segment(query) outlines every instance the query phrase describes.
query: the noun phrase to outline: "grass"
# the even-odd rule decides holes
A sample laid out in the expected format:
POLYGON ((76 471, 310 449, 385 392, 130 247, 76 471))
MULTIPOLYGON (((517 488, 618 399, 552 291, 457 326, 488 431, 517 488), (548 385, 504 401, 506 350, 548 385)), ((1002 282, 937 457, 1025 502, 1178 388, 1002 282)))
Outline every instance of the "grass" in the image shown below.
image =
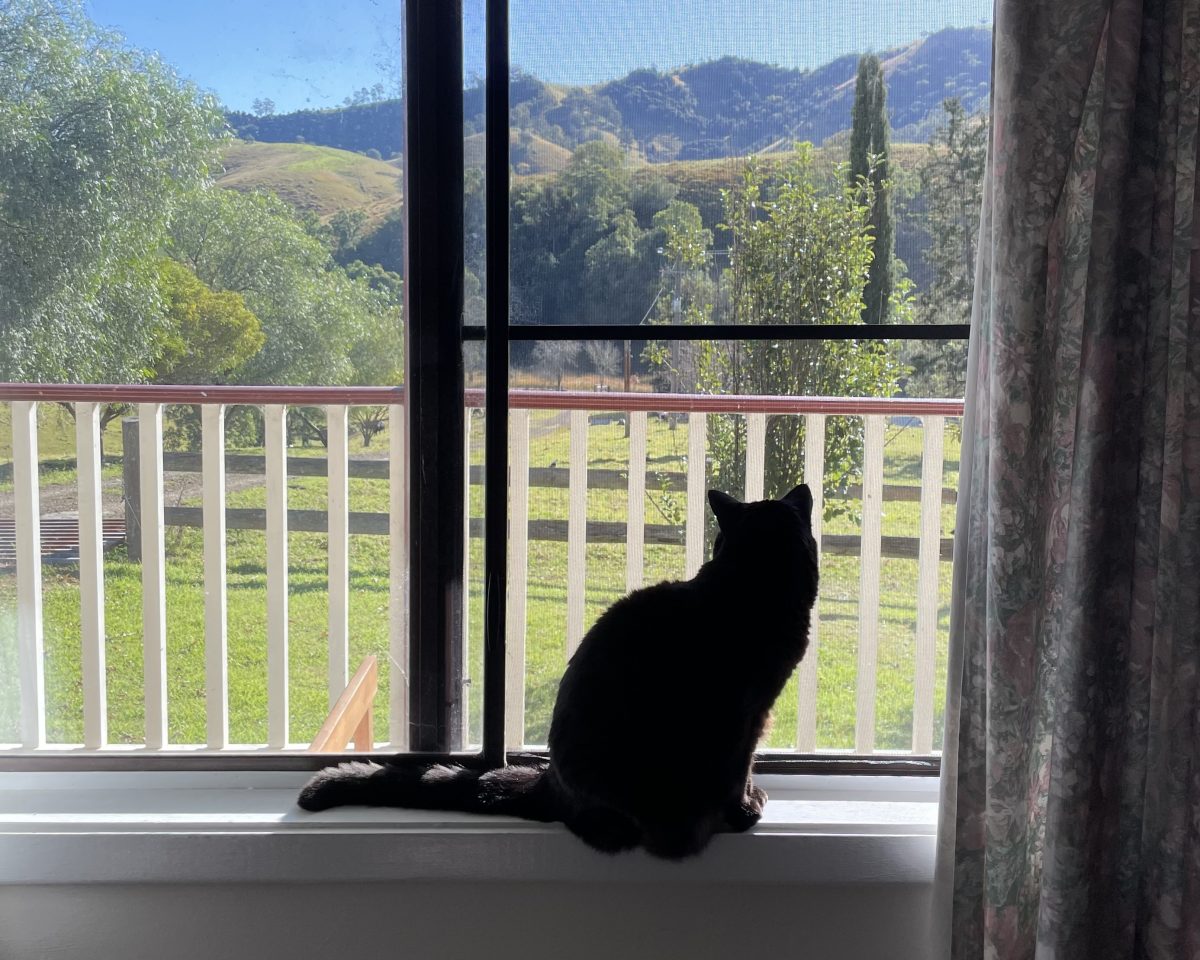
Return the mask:
MULTIPOLYGON (((38 427, 39 477, 43 488, 72 486, 76 483, 75 460, 75 431, 74 420, 64 407, 56 404, 40 404, 38 410, 38 427)), ((11 407, 5 404, 0 406, 0 494, 11 494, 13 490, 11 463, 12 457, 11 407)), ((120 478, 120 466, 113 458, 121 452, 121 425, 119 419, 110 423, 104 435, 105 466, 102 471, 102 481, 120 478)))
POLYGON ((349 151, 307 144, 235 141, 223 153, 225 172, 218 180, 220 186, 244 191, 269 190, 300 210, 311 211, 324 219, 341 210, 362 210, 375 223, 401 204, 403 171, 396 165, 349 151))
MULTIPOLYGON (((262 743, 266 736, 266 671, 265 536, 259 531, 228 532, 229 703, 230 738, 235 743, 262 743)), ((171 529, 167 532, 168 699, 170 740, 180 743, 204 742, 205 695, 200 530, 171 529)), ((293 532, 289 537, 290 704, 291 740, 304 743, 314 735, 327 709, 327 537, 293 532)), ((817 737, 821 749, 853 749, 859 625, 857 557, 825 557, 819 606, 817 737)), ((882 563, 875 724, 877 750, 905 750, 911 746, 917 563, 887 558, 882 563)), ((526 741, 544 742, 559 676, 565 665, 566 543, 530 542, 526 642, 526 741)), ((134 744, 142 740, 141 568, 118 549, 105 558, 109 739, 134 744)), ((44 567, 44 609, 49 740, 76 743, 82 738, 79 596, 75 567, 44 567)), ((385 719, 392 671, 388 656, 388 537, 351 537, 351 667, 369 652, 380 656, 381 671, 378 716, 385 719)), ((16 738, 15 587, 12 573, 0 573, 0 742, 16 738)), ((586 624, 625 592, 625 545, 587 545, 586 624)), ((469 560, 468 650, 469 692, 482 690, 482 543, 472 539, 469 560)), ((885 455, 885 483, 920 483, 921 428, 890 427, 885 455)), ((532 413, 531 467, 567 461, 568 433, 552 411, 532 413)), ((650 419, 648 445, 650 461, 663 471, 682 471, 688 428, 650 419)), ((588 460, 591 468, 623 468, 629 450, 619 423, 590 426, 588 460)), ((949 564, 939 564, 939 631, 934 742, 940 734, 950 582, 949 564)), ((794 679, 777 703, 770 746, 789 747, 796 743, 797 690, 794 679)), ((683 548, 646 545, 645 582, 683 576, 683 548)), ((884 535, 917 536, 919 503, 885 502, 884 535)), ((387 511, 387 481, 351 480, 351 510, 387 511)), ((289 507, 323 510, 327 493, 324 478, 291 478, 289 507)), ((566 490, 535 488, 530 491, 530 518, 567 518, 566 490)), ((589 519, 624 519, 627 505, 623 490, 589 490, 589 519)), ((254 486, 230 492, 229 506, 262 506, 265 490, 254 486)), ((671 507, 653 489, 646 499, 647 523, 663 522, 671 507)), ((957 485, 957 441, 948 433, 944 486, 957 485)), ((472 461, 482 461, 483 420, 477 416, 472 428, 472 461)), ((826 533, 857 533, 853 519, 841 516, 826 522, 826 533)), ((470 697, 470 732, 479 739, 481 696, 470 697)), ((69 441, 60 447, 46 428, 43 454, 65 455, 69 441)), ((664 738, 688 736, 688 716, 680 716, 664 738)), ((943 537, 953 530, 953 506, 942 507, 943 537)), ((472 515, 481 515, 482 489, 474 487, 471 499, 472 515)), ((292 449, 292 455, 323 456, 320 448, 292 449)), ((386 450, 387 434, 376 439, 374 451, 386 450)), ((53 476, 73 480, 65 469, 53 476)))

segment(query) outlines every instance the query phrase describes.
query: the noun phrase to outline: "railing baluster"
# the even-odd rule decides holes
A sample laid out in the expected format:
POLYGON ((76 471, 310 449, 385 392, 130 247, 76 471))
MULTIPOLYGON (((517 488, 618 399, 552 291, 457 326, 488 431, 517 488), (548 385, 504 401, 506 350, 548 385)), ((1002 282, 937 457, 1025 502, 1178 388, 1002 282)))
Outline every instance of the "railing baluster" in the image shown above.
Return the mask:
POLYGON ((570 412, 569 472, 568 477, 569 511, 568 516, 567 617, 567 656, 575 652, 583 636, 585 596, 586 557, 587 473, 587 448, 589 416, 587 410, 579 409, 570 412))
POLYGON ((142 581, 143 595, 143 647, 146 747, 159 750, 167 744, 166 632, 163 448, 163 406, 156 403, 140 403, 138 407, 139 431, 139 465, 142 581))
POLYGON ((858 754, 870 754, 874 751, 876 682, 877 672, 881 563, 882 491, 885 418, 880 415, 866 415, 864 419, 862 526, 860 554, 859 620, 859 639, 857 677, 855 748, 858 754))
POLYGON ((348 407, 341 405, 326 406, 328 457, 328 681, 329 704, 331 709, 346 688, 349 678, 349 548, 348 407))
POLYGON ((524 745, 525 696, 525 648, 527 625, 529 475, 529 440, 530 412, 524 409, 514 409, 510 416, 510 450, 509 461, 510 481, 508 589, 505 665, 505 743, 509 748, 518 749, 524 745))
POLYGON ((389 408, 389 739, 391 748, 403 752, 409 749, 408 686, 407 586, 408 582, 406 525, 405 424, 405 406, 392 403, 389 408))
POLYGON ((226 748, 229 740, 228 691, 227 587, 225 493, 225 406, 221 404, 206 404, 201 407, 202 435, 202 490, 206 704, 206 732, 208 747, 215 750, 226 748))
POLYGON ((630 419, 628 477, 626 568, 626 590, 631 592, 641 587, 644 581, 644 546, 645 490, 647 450, 647 414, 643 411, 635 411, 627 414, 630 419))
MULTIPOLYGON (((799 670, 797 726, 797 750, 802 753, 813 753, 816 749, 817 685, 819 650, 819 613, 820 603, 819 598, 812 608, 808 648, 799 670)), ((804 481, 810 489, 813 498, 812 521, 812 533, 817 546, 819 561, 822 543, 825 433, 825 415, 808 413, 805 418, 804 481)))
POLYGON ((263 406, 265 430, 267 624, 267 673, 268 746, 276 750, 287 748, 289 737, 288 562, 286 432, 286 408, 278 403, 263 406))
POLYGON ((41 562, 40 507, 38 471, 37 407, 36 401, 13 401, 11 405, 16 549, 17 633, 20 690, 20 728, 22 743, 26 749, 36 750, 46 746, 46 725, 41 562))
POLYGON ((705 537, 706 466, 705 462, 707 433, 706 414, 693 412, 688 414, 688 456, 686 489, 685 563, 686 577, 693 577, 702 565, 705 537))
POLYGON ((763 498, 765 470, 765 449, 766 413, 751 413, 746 415, 747 437, 745 476, 745 498, 747 502, 757 501, 763 498))
POLYGON ((101 496, 100 409, 96 402, 77 402, 74 409, 76 433, 79 547, 79 571, 81 614, 81 656, 84 734, 84 747, 97 750, 107 743, 107 723, 102 514, 101 496))
POLYGON ((471 549, 470 526, 471 510, 470 487, 471 452, 471 437, 473 421, 473 408, 467 407, 464 413, 463 444, 463 471, 462 486, 463 508, 463 559, 461 600, 462 604, 461 651, 462 676, 461 685, 460 734, 463 746, 469 745, 470 693, 470 612, 471 604, 470 557, 471 549))
POLYGON ((932 753, 935 673, 941 524, 941 500, 944 452, 944 418, 939 416, 924 417, 923 424, 919 553, 918 561, 916 643, 912 748, 915 754, 923 755, 932 753))

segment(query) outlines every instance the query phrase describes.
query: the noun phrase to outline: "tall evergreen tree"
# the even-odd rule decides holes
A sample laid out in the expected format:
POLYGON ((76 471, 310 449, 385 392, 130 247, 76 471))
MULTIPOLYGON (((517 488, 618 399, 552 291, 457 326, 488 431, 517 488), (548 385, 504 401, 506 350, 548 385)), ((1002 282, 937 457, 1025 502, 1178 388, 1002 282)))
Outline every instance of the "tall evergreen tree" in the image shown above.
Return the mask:
POLYGON ((853 106, 849 173, 852 185, 858 183, 860 178, 870 178, 874 188, 874 201, 870 221, 874 242, 874 255, 863 294, 862 320, 866 323, 882 323, 888 320, 895 279, 894 248, 894 232, 889 161, 889 126, 886 108, 886 87, 881 63, 877 56, 869 54, 860 58, 853 106))

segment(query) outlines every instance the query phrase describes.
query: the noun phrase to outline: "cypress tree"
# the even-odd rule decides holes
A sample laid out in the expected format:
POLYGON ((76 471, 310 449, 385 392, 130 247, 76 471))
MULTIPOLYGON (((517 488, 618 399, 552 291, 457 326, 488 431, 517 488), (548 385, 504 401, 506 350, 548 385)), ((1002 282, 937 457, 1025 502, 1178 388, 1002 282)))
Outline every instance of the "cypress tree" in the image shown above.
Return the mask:
POLYGON ((877 56, 870 54, 860 57, 852 115, 849 175, 853 184, 861 178, 871 177, 875 193, 871 217, 874 256, 863 293, 862 321, 866 323, 882 323, 887 321, 894 282, 894 230, 889 180, 889 127, 886 109, 886 89, 882 66, 877 56), (875 167, 871 167, 871 157, 875 157, 875 167))

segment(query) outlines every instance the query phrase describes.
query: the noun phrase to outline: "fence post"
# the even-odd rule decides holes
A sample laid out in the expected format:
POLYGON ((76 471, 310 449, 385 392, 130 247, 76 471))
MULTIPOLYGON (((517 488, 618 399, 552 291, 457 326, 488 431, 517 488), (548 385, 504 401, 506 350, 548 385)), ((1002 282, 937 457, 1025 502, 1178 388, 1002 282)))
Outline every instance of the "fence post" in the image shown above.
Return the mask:
POLYGON ((129 560, 137 562, 141 561, 141 518, 140 485, 139 422, 136 417, 122 418, 122 440, 123 454, 122 463, 123 497, 125 516, 125 542, 129 560))

